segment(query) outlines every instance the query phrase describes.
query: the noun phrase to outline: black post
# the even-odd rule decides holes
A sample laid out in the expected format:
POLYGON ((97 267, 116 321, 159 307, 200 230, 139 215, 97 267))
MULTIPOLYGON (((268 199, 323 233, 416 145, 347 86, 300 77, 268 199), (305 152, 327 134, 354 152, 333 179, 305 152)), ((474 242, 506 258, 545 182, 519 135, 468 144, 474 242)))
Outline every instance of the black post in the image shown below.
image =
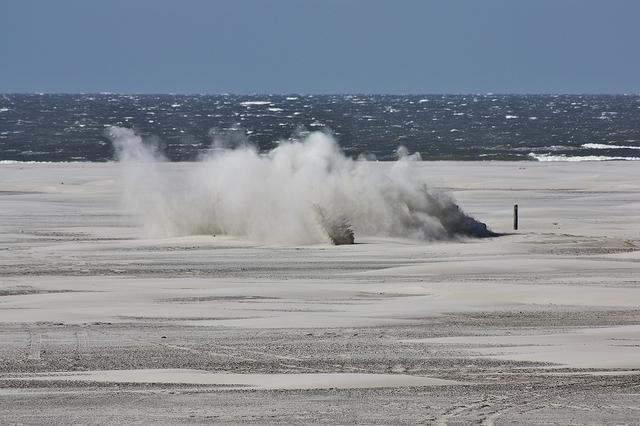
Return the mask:
POLYGON ((518 205, 516 204, 514 205, 513 216, 513 224, 514 230, 518 230, 518 205))

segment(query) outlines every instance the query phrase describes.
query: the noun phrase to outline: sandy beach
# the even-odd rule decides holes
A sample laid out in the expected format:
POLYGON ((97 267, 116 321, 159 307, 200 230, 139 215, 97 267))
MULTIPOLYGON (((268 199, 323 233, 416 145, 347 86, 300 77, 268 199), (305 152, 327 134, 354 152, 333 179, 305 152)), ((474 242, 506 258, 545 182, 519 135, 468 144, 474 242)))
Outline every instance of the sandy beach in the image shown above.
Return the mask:
MULTIPOLYGON (((121 203, 121 169, 118 163, 0 164, 0 423, 221 423, 504 424, 515 422, 530 424, 640 424, 640 166, 635 162, 419 162, 413 169, 435 189, 450 192, 465 211, 503 235, 493 238, 430 242, 356 235, 356 245, 275 245, 227 235, 198 235, 148 239, 138 221, 121 203), (519 205, 519 230, 513 231, 513 204, 519 205)), ((163 163, 162 172, 181 174, 195 163, 163 163)))

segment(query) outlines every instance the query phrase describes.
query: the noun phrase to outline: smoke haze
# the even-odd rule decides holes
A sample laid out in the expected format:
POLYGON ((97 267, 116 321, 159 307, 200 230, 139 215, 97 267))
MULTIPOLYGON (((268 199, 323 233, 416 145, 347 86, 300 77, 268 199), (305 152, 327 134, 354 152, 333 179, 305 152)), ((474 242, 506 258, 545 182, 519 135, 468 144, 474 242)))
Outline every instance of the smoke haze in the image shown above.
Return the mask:
POLYGON ((482 223, 465 214, 448 195, 429 191, 425 182, 412 173, 412 163, 420 158, 418 154, 410 155, 402 148, 398 150, 398 160, 387 168, 363 159, 355 160, 345 157, 332 135, 316 131, 298 139, 281 142, 278 147, 263 155, 248 143, 234 140, 230 149, 224 140, 216 139, 210 152, 192 167, 178 172, 159 164, 165 161, 156 142, 144 140, 129 129, 111 126, 107 131, 123 169, 124 198, 128 208, 140 217, 147 235, 156 237, 201 234, 225 234, 243 237, 259 242, 285 244, 348 243, 361 236, 380 236, 432 240, 466 237, 486 237, 495 235, 482 223))

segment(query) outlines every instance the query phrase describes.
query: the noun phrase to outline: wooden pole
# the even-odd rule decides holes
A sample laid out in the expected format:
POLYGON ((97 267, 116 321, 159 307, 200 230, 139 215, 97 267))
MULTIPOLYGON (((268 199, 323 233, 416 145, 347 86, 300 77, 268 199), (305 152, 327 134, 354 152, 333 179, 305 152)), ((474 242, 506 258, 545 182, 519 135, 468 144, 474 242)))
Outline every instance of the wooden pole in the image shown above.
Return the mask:
POLYGON ((514 230, 518 230, 518 205, 516 204, 514 205, 513 214, 513 224, 514 230))

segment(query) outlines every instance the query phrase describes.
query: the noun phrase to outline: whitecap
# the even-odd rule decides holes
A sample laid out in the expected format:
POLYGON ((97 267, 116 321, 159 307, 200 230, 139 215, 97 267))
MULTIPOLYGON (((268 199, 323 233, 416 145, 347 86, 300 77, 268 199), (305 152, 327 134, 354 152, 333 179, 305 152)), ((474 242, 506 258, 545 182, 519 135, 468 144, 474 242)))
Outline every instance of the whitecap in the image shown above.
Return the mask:
POLYGON ((581 147, 587 149, 629 149, 640 150, 640 146, 620 145, 612 145, 596 143, 585 143, 587 144, 582 144, 581 147))
POLYGON ((541 154, 529 153, 529 157, 533 158, 538 161, 545 162, 573 162, 596 161, 636 161, 640 160, 640 157, 631 157, 609 156, 571 156, 561 155, 541 154))
POLYGON ((69 163, 79 163, 84 161, 61 161, 55 162, 57 161, 31 161, 9 160, 0 160, 0 165, 4 165, 25 164, 47 164, 60 163, 64 164, 69 163))
POLYGON ((252 106, 271 105, 271 102, 269 101, 243 101, 245 102, 240 102, 240 105, 247 107, 252 106))

